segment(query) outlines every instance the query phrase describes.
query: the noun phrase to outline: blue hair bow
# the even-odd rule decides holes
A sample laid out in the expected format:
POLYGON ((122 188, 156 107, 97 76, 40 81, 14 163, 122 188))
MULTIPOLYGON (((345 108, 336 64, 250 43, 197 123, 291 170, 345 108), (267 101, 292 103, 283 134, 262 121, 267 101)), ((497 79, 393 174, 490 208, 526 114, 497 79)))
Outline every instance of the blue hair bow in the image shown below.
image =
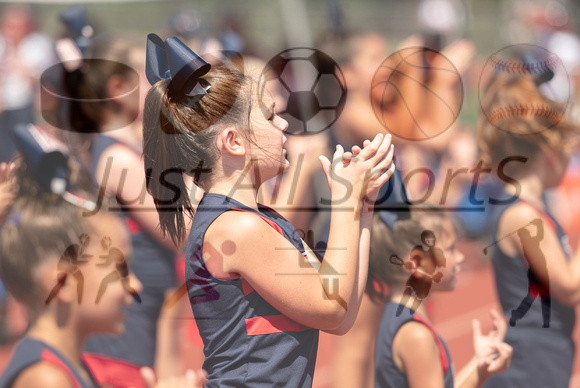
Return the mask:
POLYGON ((208 87, 203 87, 199 82, 199 78, 206 74, 212 66, 206 62, 176 37, 169 38, 165 42, 157 35, 152 33, 147 36, 146 67, 146 75, 149 82, 152 86, 160 80, 171 79, 171 86, 176 91, 181 91, 188 96, 202 96, 207 94, 208 87))

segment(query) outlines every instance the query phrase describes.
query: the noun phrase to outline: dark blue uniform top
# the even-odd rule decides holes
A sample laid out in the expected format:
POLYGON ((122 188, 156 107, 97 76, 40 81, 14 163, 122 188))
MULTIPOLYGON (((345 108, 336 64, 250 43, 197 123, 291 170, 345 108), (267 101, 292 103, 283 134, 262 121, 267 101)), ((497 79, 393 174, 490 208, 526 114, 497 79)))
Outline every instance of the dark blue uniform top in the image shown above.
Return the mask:
MULTIPOLYGON (((568 387, 574 356, 574 344, 571 337, 575 322, 575 309, 562 305, 556 298, 551 298, 550 328, 543 328, 543 322, 541 301, 539 296, 523 317, 517 321, 516 326, 508 328, 505 341, 513 347, 513 354, 510 367, 507 371, 492 377, 486 382, 485 387, 568 387)), ((523 255, 513 258, 506 255, 496 243, 492 252, 492 260, 496 281, 497 292, 504 313, 509 320, 512 311, 517 308, 528 292, 529 281, 527 264, 523 255)), ((566 256, 570 259, 570 251, 565 234, 555 219, 549 214, 538 209, 542 214, 545 229, 551 228, 556 232, 566 256)), ((494 216, 493 236, 497 239, 503 237, 496 235, 498 224, 502 215, 510 206, 497 208, 494 216)), ((546 254, 544 259, 551 260, 550 256, 546 254)))
MULTIPOLYGON (((146 232, 132 216, 124 204, 119 201, 119 208, 115 211, 125 222, 131 234, 132 251, 131 270, 144 286, 140 294, 143 303, 133 303, 127 307, 127 319, 125 325, 126 329, 120 336, 102 335, 96 335, 89 338, 85 350, 90 352, 102 354, 143 366, 153 366, 155 360, 157 329, 157 323, 165 297, 165 291, 176 286, 177 282, 175 268, 175 252, 165 248, 146 232)), ((110 137, 99 134, 94 140, 91 148, 92 158, 92 172, 94 177, 97 164, 102 154, 107 148, 116 144, 121 144, 130 147, 110 137)), ((155 208, 147 211, 156 212, 155 208)))
POLYGON ((203 368, 210 375, 206 387, 311 387, 317 350, 319 331, 296 323, 283 315, 265 300, 243 279, 224 280, 213 277, 206 267, 205 261, 215 255, 221 255, 220 247, 204 246, 204 250, 211 253, 209 258, 201 254, 206 231, 216 218, 226 211, 244 211, 251 212, 261 217, 288 240, 304 255, 305 251, 299 235, 292 225, 280 215, 267 207, 260 205, 258 212, 227 196, 205 193, 196 211, 187 244, 185 273, 190 302, 204 345, 205 360, 203 368))
POLYGON ((68 359, 55 349, 41 341, 26 337, 18 343, 11 358, 10 362, 0 378, 0 388, 10 388, 19 375, 27 368, 32 366, 40 362, 45 362, 55 366, 65 373, 74 388, 97 388, 99 385, 89 370, 85 365, 85 371, 91 380, 90 382, 86 382, 68 359))
POLYGON ((378 331, 375 352, 375 388, 409 388, 407 377, 395 364, 393 352, 393 343, 396 334, 403 325, 409 322, 419 322, 425 325, 431 330, 439 348, 440 360, 442 365, 444 377, 444 388, 454 388, 453 368, 449 352, 444 342, 431 326, 419 315, 405 306, 402 314, 398 316, 395 314, 400 304, 389 301, 386 305, 383 313, 378 331))

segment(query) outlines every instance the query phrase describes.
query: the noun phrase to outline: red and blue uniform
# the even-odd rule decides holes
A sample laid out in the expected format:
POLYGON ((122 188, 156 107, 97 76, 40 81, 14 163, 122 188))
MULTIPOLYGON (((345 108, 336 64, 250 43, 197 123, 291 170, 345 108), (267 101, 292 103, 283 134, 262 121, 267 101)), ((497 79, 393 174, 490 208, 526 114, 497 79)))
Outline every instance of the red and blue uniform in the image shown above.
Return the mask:
POLYGON ((82 365, 90 381, 84 380, 74 365, 63 355, 59 351, 42 341, 26 337, 19 342, 14 351, 7 367, 0 378, 0 388, 10 388, 22 372, 27 368, 41 362, 50 364, 58 368, 67 376, 72 388, 97 388, 101 387, 120 388, 146 388, 138 366, 130 364, 101 355, 86 353, 82 355, 82 365))
MULTIPOLYGON (((564 305, 552 297, 549 327, 543 328, 544 320, 541 301, 539 297, 517 322, 515 327, 509 327, 504 341, 513 347, 513 354, 509 370, 493 376, 483 385, 487 388, 503 387, 538 387, 567 388, 571 377, 575 350, 572 334, 575 323, 575 312, 573 308, 564 305)), ((504 313, 508 319, 530 290, 530 286, 537 285, 538 280, 530 276, 528 265, 523 255, 514 258, 506 255, 496 243, 491 256, 495 275, 497 292, 504 313)), ((537 209, 540 212, 545 229, 551 228, 555 232, 568 259, 571 255, 566 236, 557 221, 547 212, 537 209)), ((510 206, 504 206, 495 211, 493 235, 497 237, 497 226, 502 215, 510 206)), ((552 259, 546 253, 546 260, 552 259)), ((511 206, 522 200, 517 200, 511 206)))
POLYGON ((402 326, 409 322, 418 322, 424 324, 432 333, 439 349, 439 355, 443 371, 445 388, 454 388, 454 383, 453 368, 449 352, 443 340, 430 325, 417 313, 405 306, 402 314, 397 315, 397 311, 402 305, 389 301, 386 305, 383 313, 378 331, 375 352, 375 388, 409 388, 407 376, 397 366, 394 360, 393 349, 393 344, 395 336, 402 326))
POLYGON ((41 362, 50 364, 58 368, 67 376, 70 383, 74 388, 98 388, 100 385, 95 378, 88 366, 84 363, 84 368, 91 381, 85 381, 79 372, 66 357, 57 350, 43 342, 32 338, 26 337, 20 341, 15 349, 10 361, 7 367, 4 371, 0 379, 0 388, 10 388, 17 378, 25 369, 41 362))
POLYGON ((267 207, 259 205, 258 212, 227 196, 217 194, 205 193, 197 209, 187 243, 185 272, 189 298, 204 346, 205 360, 203 367, 210 377, 205 387, 271 387, 275 386, 294 387, 311 387, 317 351, 319 331, 302 325, 283 315, 256 292, 244 279, 224 280, 213 276, 206 267, 206 261, 214 255, 221 255, 220 248, 204 245, 204 236, 209 226, 225 211, 241 211, 255 213, 290 242, 305 256, 305 251, 299 235, 293 226, 279 214, 267 207))

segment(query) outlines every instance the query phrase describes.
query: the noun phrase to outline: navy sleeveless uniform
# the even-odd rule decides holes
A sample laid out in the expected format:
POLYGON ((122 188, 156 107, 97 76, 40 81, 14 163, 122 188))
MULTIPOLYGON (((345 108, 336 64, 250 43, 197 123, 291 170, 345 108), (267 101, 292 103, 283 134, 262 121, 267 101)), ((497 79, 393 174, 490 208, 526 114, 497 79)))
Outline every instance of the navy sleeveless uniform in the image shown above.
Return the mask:
MULTIPOLYGON (((165 291, 177 285, 175 266, 175 252, 167 249, 157 242, 154 238, 144 231, 126 208, 120 203, 118 215, 124 220, 130 232, 133 253, 130 268, 143 285, 140 295, 142 303, 135 302, 126 308, 127 318, 125 325, 126 329, 122 334, 117 336, 107 335, 96 335, 89 338, 85 347, 87 351, 106 355, 143 366, 153 366, 155 360, 157 329, 157 323, 165 297, 165 291)), ((113 138, 99 134, 95 139, 92 145, 92 171, 94 177, 96 165, 102 154, 107 148, 116 144, 124 144, 113 138)))
POLYGON ((441 337, 435 331, 421 316, 412 310, 405 306, 403 312, 399 317, 396 313, 401 305, 392 301, 388 301, 385 307, 378 330, 375 351, 375 388, 405 388, 409 387, 407 377, 395 364, 393 352, 393 342, 396 334, 403 325, 409 322, 418 322, 424 324, 433 334, 438 346, 440 359, 443 370, 445 388, 454 388, 454 383, 453 368, 449 351, 441 337))
POLYGON ((259 205, 259 212, 223 195, 205 193, 196 211, 187 244, 185 272, 189 298, 204 346, 205 360, 202 368, 210 375, 205 387, 311 387, 317 351, 319 331, 296 323, 282 314, 265 300, 243 279, 225 280, 214 277, 204 263, 213 256, 222 254, 219 247, 204 246, 204 236, 209 226, 225 211, 244 211, 256 214, 287 239, 305 256, 304 249, 298 233, 290 223, 272 209, 259 205), (202 255, 202 249, 206 251, 206 255, 202 255))
MULTIPOLYGON (((575 309, 563 305, 553 297, 551 303, 550 328, 543 328, 542 300, 539 296, 522 318, 517 321, 515 326, 508 328, 505 341, 513 347, 513 354, 510 368, 501 374, 493 376, 484 384, 485 388, 506 387, 539 387, 562 388, 568 387, 572 371, 575 349, 572 334, 575 323, 575 309)), ((496 243, 491 256, 496 280, 496 286, 503 312, 509 319, 529 290, 528 264, 523 256, 512 258, 506 255, 496 243)), ((544 229, 552 228, 560 239, 561 245, 568 259, 571 257, 567 239, 561 227, 550 214, 538 209, 544 222, 544 229)), ((498 209, 494 217, 493 235, 497 240, 497 226, 503 213, 509 206, 498 209)), ((550 260, 550 256, 546 256, 546 260, 550 260)))
POLYGON ((56 367, 66 374, 73 388, 97 388, 100 386, 88 367, 85 364, 85 370, 91 381, 89 382, 85 381, 70 361, 57 350, 41 341, 26 337, 18 343, 7 367, 4 371, 0 379, 0 388, 10 388, 21 373, 27 368, 41 362, 48 363, 56 367))

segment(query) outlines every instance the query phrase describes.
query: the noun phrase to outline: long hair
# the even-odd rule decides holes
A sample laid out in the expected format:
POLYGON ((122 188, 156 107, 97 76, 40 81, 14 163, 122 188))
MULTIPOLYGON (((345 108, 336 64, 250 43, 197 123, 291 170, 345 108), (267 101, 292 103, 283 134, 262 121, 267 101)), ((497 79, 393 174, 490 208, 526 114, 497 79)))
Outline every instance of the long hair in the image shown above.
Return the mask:
POLYGON ((231 125, 249 132, 249 114, 251 107, 250 81, 242 72, 223 64, 214 66, 199 82, 209 87, 207 94, 202 97, 189 97, 171 87, 170 80, 159 81, 151 88, 146 97, 143 121, 144 160, 148 191, 153 197, 159 216, 161 232, 169 234, 176 245, 185 238, 185 222, 184 213, 192 217, 193 211, 182 174, 190 174, 197 186, 211 174, 220 155, 216 145, 216 136, 224 126, 231 125))

